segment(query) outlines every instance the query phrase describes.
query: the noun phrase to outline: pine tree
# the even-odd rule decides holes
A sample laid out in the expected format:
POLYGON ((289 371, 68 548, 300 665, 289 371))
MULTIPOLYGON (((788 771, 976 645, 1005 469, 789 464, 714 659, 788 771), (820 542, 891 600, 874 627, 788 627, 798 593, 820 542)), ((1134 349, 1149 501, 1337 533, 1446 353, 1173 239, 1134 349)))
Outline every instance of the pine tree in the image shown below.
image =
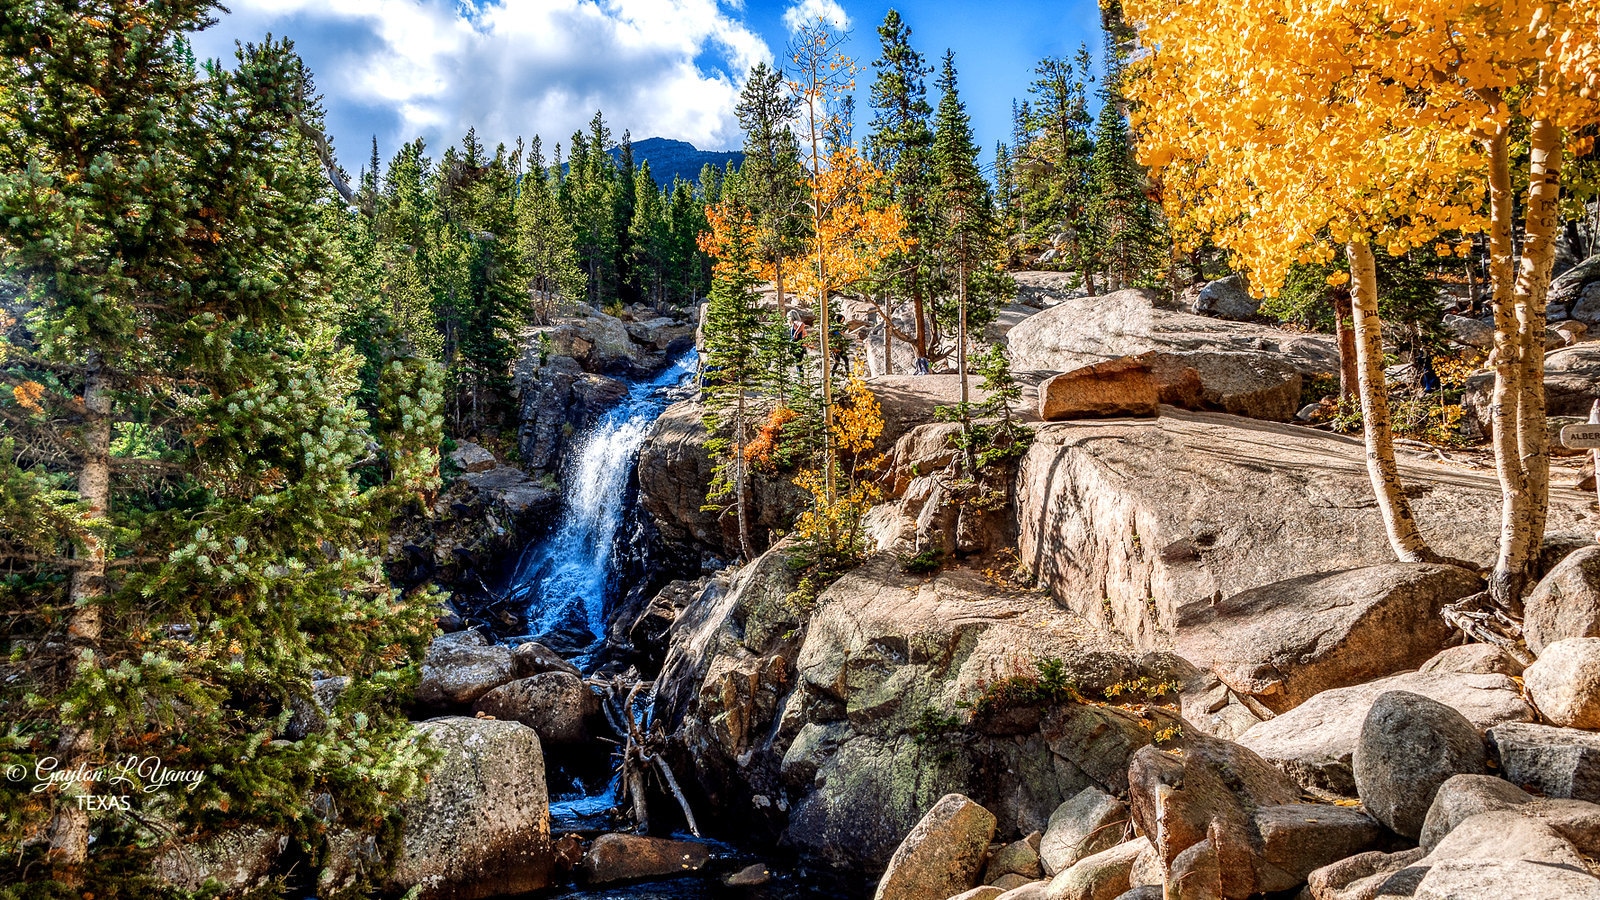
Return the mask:
POLYGON ((320 845, 323 830, 381 824, 416 783, 417 759, 398 702, 431 627, 427 605, 403 602, 383 576, 378 556, 388 513, 437 483, 437 376, 426 362, 396 359, 386 368, 376 429, 354 400, 360 359, 335 345, 337 284, 319 209, 334 199, 320 157, 325 141, 311 83, 287 42, 242 48, 236 68, 193 70, 182 35, 206 24, 211 3, 135 3, 139 28, 110 28, 79 4, 12 5, 0 33, 0 120, 8 123, 0 157, 0 266, 21 285, 22 320, 0 346, 0 412, 7 434, 0 458, 0 555, 11 575, 0 587, 0 609, 11 637, 32 646, 26 664, 0 663, 0 763, 32 769, 46 755, 68 769, 134 753, 206 774, 193 791, 148 793, 90 778, 6 804, 0 820, 1 891, 24 878, 29 889, 151 896, 147 858, 170 842, 247 821, 320 845), (322 728, 297 741, 274 740, 318 671, 351 676, 351 685, 322 728), (137 813, 91 812, 79 796, 124 795, 137 813), (357 479, 367 465, 384 475, 368 490, 357 479), (333 801, 313 813, 313 795, 333 801))
POLYGON ((548 324, 557 311, 568 304, 583 302, 586 290, 585 276, 579 266, 572 226, 560 206, 544 173, 539 141, 536 137, 532 145, 529 174, 524 177, 516 202, 516 247, 520 260, 520 272, 525 279, 531 299, 531 309, 535 323, 548 324))
POLYGON ((759 255, 775 286, 779 312, 787 312, 785 288, 788 262, 801 252, 806 231, 805 213, 806 197, 798 141, 790 124, 797 114, 798 99, 787 91, 783 73, 761 62, 753 66, 735 111, 745 135, 741 182, 744 199, 757 217, 759 255))
POLYGON ((1107 292, 1131 286, 1160 286, 1170 255, 1160 211, 1147 194, 1145 173, 1134 159, 1131 137, 1122 109, 1126 102, 1119 92, 1123 69, 1115 48, 1107 40, 1107 68, 1090 167, 1088 222, 1092 251, 1085 257, 1094 259, 1105 278, 1107 292))
POLYGON ((755 213, 742 200, 742 193, 735 184, 720 203, 706 210, 712 226, 701 242, 704 249, 716 257, 705 322, 705 397, 713 412, 713 432, 726 431, 732 434, 732 454, 723 457, 714 447, 713 452, 722 461, 715 466, 713 483, 706 499, 709 508, 726 511, 725 502, 731 492, 743 559, 754 559, 747 514, 748 492, 749 394, 762 381, 767 366, 759 347, 763 320, 755 288, 757 281, 757 226, 755 213))
POLYGON ((1093 121, 1088 112, 1088 86, 1092 81, 1088 49, 1083 46, 1072 60, 1052 56, 1041 61, 1035 70, 1037 77, 1029 89, 1033 99, 1018 110, 1025 119, 1019 124, 1025 138, 1012 142, 1017 163, 1023 239, 1035 246, 1060 234, 1068 237, 1065 258, 1080 271, 1091 294, 1095 293, 1093 248, 1088 236, 1089 170, 1093 147, 1091 132, 1093 121))
MULTIPOLYGON (((1010 293, 1011 279, 1001 271, 1005 246, 988 187, 978 167, 979 150, 973 138, 969 117, 959 95, 953 52, 946 51, 938 84, 942 94, 935 120, 933 167, 935 179, 934 203, 939 219, 938 243, 942 264, 953 287, 957 366, 961 381, 960 409, 964 432, 970 432, 968 350, 970 329, 986 326, 994 318, 996 301, 1010 293)), ((968 452, 968 472, 976 469, 976 459, 968 452)))
POLYGON ((932 109, 926 98, 925 77, 933 71, 910 45, 911 32, 895 9, 890 9, 878 31, 882 48, 880 58, 872 64, 879 72, 871 87, 871 105, 874 111, 866 152, 872 163, 892 176, 887 200, 899 204, 915 242, 906 251, 886 260, 880 280, 885 293, 885 364, 887 373, 892 362, 890 338, 894 331, 893 296, 909 297, 915 322, 912 338, 917 357, 928 359, 937 334, 936 323, 930 322, 926 307, 928 298, 938 291, 934 248, 935 220, 930 198, 934 191, 932 109))

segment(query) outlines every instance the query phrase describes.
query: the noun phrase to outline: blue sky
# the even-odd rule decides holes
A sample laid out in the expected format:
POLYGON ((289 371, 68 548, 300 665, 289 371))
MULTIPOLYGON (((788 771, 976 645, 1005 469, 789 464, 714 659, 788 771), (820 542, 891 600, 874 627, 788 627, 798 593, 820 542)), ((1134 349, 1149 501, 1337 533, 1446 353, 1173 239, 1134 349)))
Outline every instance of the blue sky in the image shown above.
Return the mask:
POLYGON ((474 0, 228 0, 229 13, 195 40, 197 54, 231 60, 234 41, 257 41, 268 33, 291 38, 316 75, 341 160, 352 172, 364 165, 373 134, 386 160, 402 141, 421 135, 435 155, 474 124, 488 145, 542 133, 547 148, 586 124, 596 108, 604 110, 618 136, 629 128, 635 138, 658 136, 691 141, 704 149, 734 149, 741 139, 732 111, 745 74, 753 62, 782 56, 792 22, 820 14, 845 20, 852 37, 847 48, 866 69, 859 78, 858 136, 870 119, 866 94, 879 44, 875 29, 893 5, 913 30, 912 44, 934 65, 947 47, 955 51, 963 98, 973 115, 977 135, 987 148, 1009 133, 1011 98, 1025 95, 1034 63, 1045 55, 1070 54, 1084 41, 1100 55, 1099 12, 1093 0, 992 0, 956 3, 831 0, 474 0))

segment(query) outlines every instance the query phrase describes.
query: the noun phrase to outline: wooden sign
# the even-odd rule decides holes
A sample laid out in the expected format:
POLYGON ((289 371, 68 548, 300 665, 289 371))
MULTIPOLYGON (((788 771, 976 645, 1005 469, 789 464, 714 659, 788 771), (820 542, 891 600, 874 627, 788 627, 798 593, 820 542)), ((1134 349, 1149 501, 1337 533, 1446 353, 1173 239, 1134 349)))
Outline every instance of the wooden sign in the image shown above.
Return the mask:
POLYGON ((1563 427, 1560 433, 1561 444, 1568 449, 1600 449, 1600 424, 1573 424, 1563 427))

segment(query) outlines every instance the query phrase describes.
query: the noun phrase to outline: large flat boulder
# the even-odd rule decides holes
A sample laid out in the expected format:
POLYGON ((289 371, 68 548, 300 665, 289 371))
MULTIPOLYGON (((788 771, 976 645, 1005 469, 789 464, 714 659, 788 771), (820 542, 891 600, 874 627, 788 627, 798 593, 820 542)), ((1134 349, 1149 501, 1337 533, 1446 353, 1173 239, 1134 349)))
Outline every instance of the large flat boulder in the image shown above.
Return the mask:
POLYGON ((1135 357, 1125 357, 1090 365, 1051 377, 1039 385, 1039 417, 1046 421, 1088 418, 1155 415, 1160 398, 1160 387, 1148 363, 1135 357))
POLYGON ((1546 796, 1600 802, 1600 734, 1582 730, 1522 722, 1506 722, 1488 730, 1489 749, 1503 776, 1512 783, 1535 791, 1546 796))
POLYGON ((385 886, 396 894, 414 890, 419 900, 467 900, 534 891, 548 886, 553 860, 549 851, 550 824, 543 753, 536 732, 516 722, 446 716, 415 725, 416 734, 442 755, 421 793, 404 803, 400 849, 385 886))
POLYGON ((1390 691, 1406 691, 1434 700, 1460 713, 1480 733, 1503 722, 1532 722, 1535 713, 1522 699, 1518 685, 1507 676, 1431 672, 1396 675, 1364 684, 1322 692, 1290 711, 1250 728, 1237 741, 1270 761, 1306 787, 1352 797, 1358 794, 1351 761, 1370 710, 1381 695, 1390 691))
POLYGON ((1338 372, 1338 354, 1332 338, 1290 332, 1267 326, 1224 320, 1161 308, 1161 296, 1151 291, 1132 289, 1095 297, 1071 297, 1015 326, 1006 337, 1013 367, 1019 371, 1064 372, 1118 357, 1146 355, 1164 385, 1182 382, 1184 370, 1191 370, 1199 390, 1188 404, 1264 418, 1289 419, 1296 409, 1303 376, 1338 372))
MULTIPOLYGON (((1169 646, 1183 606, 1230 597, 1250 589, 1304 575, 1363 566, 1392 557, 1366 469, 1361 442, 1304 428, 1218 414, 1189 412, 1164 407, 1160 418, 1043 425, 1021 464, 1017 482, 1020 559, 1061 603, 1145 647, 1169 646)), ((1465 470, 1402 452, 1401 469, 1420 528, 1442 555, 1486 563, 1494 558, 1498 541, 1501 491, 1491 472, 1465 470)), ((1592 497, 1560 486, 1551 490, 1550 531, 1588 530, 1592 497)))
POLYGON ((1481 580, 1473 573, 1451 566, 1391 563, 1290 579, 1240 593, 1215 604, 1205 600, 1180 607, 1175 650, 1194 664, 1212 669, 1234 691, 1252 697, 1274 712, 1286 712, 1316 693, 1419 667, 1448 642, 1452 629, 1439 614, 1443 605, 1480 590, 1481 580), (1408 635, 1404 642, 1393 639, 1399 632, 1408 635))

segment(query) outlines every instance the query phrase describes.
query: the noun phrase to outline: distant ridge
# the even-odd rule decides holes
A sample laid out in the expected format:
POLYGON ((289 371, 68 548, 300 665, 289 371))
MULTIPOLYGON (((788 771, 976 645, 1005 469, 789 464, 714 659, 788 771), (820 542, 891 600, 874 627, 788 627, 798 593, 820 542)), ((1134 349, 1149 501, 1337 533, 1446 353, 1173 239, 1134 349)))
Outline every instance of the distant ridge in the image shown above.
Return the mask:
MULTIPOLYGON (((743 153, 738 151, 721 152, 700 150, 688 142, 656 137, 651 137, 632 142, 635 166, 648 159, 653 178, 661 187, 670 186, 676 177, 681 177, 687 181, 694 182, 705 164, 710 163, 721 171, 731 160, 736 166, 742 164, 743 153)), ((612 157, 620 160, 620 149, 612 149, 612 157)))

